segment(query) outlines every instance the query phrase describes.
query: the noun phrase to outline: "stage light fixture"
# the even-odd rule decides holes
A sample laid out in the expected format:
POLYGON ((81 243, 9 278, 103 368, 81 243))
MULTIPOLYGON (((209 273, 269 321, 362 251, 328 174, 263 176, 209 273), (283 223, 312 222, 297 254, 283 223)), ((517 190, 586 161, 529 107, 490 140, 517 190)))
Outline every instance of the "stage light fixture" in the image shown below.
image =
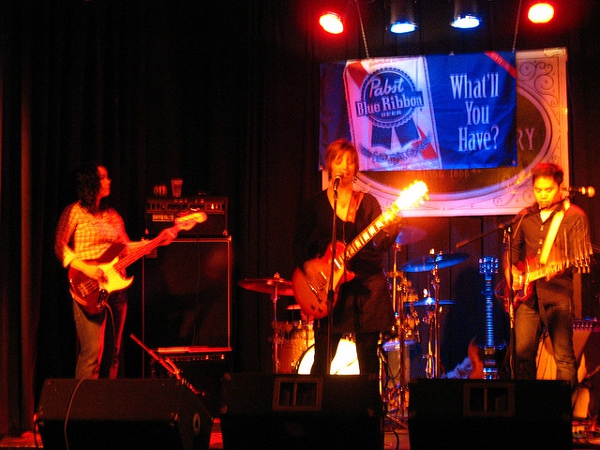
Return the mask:
POLYGON ((397 34, 407 33, 415 31, 417 27, 417 24, 414 17, 414 0, 390 0, 390 29, 389 27, 390 32, 397 34))
POLYGON ((475 28, 479 26, 481 22, 477 9, 477 4, 476 0, 454 0, 454 16, 451 25, 456 28, 465 29, 475 28))
POLYGON ((537 24, 544 23, 548 23, 553 18, 554 14, 554 9, 552 5, 548 3, 542 2, 538 2, 531 6, 528 12, 528 17, 531 22, 537 24))
POLYGON ((342 18, 339 14, 332 11, 326 11, 321 15, 319 19, 319 23, 323 29, 327 32, 331 34, 340 34, 344 31, 344 27, 343 23, 342 18))

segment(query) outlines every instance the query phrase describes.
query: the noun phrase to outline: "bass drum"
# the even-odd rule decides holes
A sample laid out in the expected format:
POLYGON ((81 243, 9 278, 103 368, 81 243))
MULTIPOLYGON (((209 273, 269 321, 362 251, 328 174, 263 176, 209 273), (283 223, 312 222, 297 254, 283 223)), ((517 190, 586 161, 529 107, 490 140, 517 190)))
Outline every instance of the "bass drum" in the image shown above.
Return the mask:
POLYGON ((286 333, 287 337, 282 340, 278 347, 279 369, 278 373, 287 374, 295 373, 301 358, 308 348, 314 344, 314 333, 312 325, 304 325, 300 324, 294 326, 291 332, 286 333))
MULTIPOLYGON (((358 361, 356 351, 356 345, 352 340, 346 339, 341 339, 338 346, 337 351, 331 363, 330 374, 333 375, 356 375, 360 374, 358 361)), ((314 343, 306 351, 302 357, 298 366, 297 373, 300 374, 309 374, 314 361, 314 343)))

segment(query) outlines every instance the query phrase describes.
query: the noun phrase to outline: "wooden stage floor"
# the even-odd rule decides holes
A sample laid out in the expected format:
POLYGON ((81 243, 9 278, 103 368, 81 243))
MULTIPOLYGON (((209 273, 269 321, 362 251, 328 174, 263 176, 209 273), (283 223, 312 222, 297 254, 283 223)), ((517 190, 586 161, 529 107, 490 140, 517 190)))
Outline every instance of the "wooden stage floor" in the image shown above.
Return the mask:
MULTIPOLYGON (((410 450, 409 431, 407 427, 387 419, 384 422, 384 441, 383 450, 410 450)), ((600 432, 589 432, 589 424, 579 422, 573 423, 573 450, 596 449, 600 449, 600 432)), ((43 444, 39 435, 36 435, 32 432, 26 432, 22 436, 16 437, 5 436, 0 439, 0 450, 44 449, 43 444)), ((224 449, 219 419, 214 420, 209 449, 224 449)), ((459 443, 453 443, 447 448, 462 448, 459 443)), ((480 448, 486 448, 485 444, 480 448)), ((361 450, 359 449, 348 449, 351 450, 361 450)), ((248 448, 252 448, 250 444, 248 448)))

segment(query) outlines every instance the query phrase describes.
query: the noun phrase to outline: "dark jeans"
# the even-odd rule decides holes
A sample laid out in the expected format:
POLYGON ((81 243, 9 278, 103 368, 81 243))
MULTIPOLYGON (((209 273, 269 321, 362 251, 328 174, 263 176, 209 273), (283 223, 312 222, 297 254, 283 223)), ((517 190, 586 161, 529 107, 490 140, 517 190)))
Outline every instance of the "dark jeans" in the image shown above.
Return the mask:
POLYGON ((573 331, 574 313, 572 303, 572 285, 570 280, 558 277, 549 281, 543 280, 537 280, 535 287, 536 301, 527 301, 519 305, 515 313, 516 367, 516 377, 520 379, 536 379, 536 356, 543 325, 545 327, 552 344, 557 368, 557 379, 570 381, 573 389, 577 384, 577 369, 573 346, 573 331))

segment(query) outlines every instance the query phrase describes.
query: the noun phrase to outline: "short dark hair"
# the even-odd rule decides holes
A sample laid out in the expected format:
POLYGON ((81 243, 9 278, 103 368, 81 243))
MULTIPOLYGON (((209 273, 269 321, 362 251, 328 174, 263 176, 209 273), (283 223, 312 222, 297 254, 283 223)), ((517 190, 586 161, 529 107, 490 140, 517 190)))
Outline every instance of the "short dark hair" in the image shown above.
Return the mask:
POLYGON ((544 162, 546 163, 540 163, 535 166, 532 172, 532 182, 534 183, 538 177, 549 177, 553 178, 556 183, 560 186, 564 180, 564 172, 562 168, 558 165, 554 163, 544 162))

